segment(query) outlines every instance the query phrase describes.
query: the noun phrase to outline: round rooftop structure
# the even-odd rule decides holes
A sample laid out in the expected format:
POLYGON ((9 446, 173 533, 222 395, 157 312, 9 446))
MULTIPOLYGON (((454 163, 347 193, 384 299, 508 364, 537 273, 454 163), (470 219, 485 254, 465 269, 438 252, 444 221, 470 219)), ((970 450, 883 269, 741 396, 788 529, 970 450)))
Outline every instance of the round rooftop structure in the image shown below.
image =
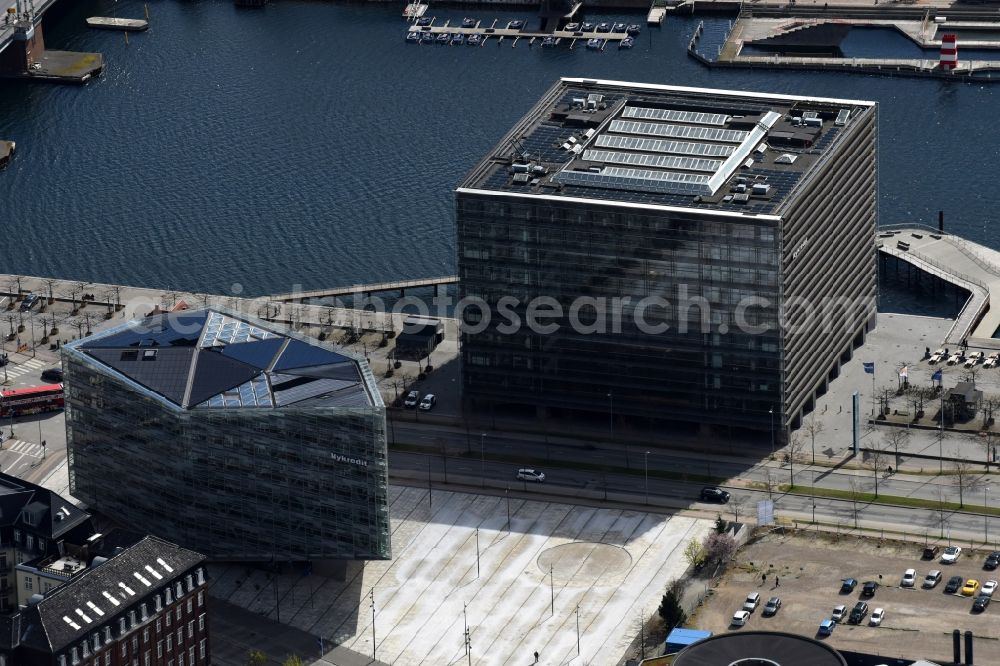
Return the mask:
POLYGON ((846 666, 846 661, 835 649, 815 639, 782 632, 754 631, 746 632, 741 631, 712 636, 689 646, 676 655, 672 666, 846 666))

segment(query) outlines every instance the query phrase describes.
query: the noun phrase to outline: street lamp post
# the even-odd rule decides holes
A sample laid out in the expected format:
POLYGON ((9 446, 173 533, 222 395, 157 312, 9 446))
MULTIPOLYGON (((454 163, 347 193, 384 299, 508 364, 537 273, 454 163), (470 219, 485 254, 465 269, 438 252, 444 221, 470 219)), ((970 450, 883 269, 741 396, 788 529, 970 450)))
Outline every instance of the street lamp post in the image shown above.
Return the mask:
POLYGON ((988 494, 990 490, 990 487, 985 487, 984 490, 984 543, 988 543, 989 539, 988 538, 988 494))
POLYGON ((481 487, 485 488, 485 441, 486 433, 482 433, 481 438, 481 487))
POLYGON ((648 504, 648 458, 650 451, 646 450, 644 457, 644 477, 645 499, 645 504, 649 505, 648 504))
POLYGON ((774 417, 774 411, 773 406, 769 409, 770 419, 771 445, 771 457, 773 458, 775 451, 774 417))

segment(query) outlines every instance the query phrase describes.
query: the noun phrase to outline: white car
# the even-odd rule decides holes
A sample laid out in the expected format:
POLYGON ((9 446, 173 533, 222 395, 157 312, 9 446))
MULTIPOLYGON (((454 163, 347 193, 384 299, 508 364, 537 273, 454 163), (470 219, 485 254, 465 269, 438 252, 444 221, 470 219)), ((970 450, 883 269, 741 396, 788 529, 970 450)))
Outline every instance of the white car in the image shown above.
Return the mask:
POLYGON ((913 587, 915 583, 916 573, 915 569, 910 568, 906 570, 903 575, 900 585, 903 587, 913 587))
POLYGON ((884 618, 885 612, 883 608, 877 608, 872 611, 869 622, 869 626, 880 626, 884 618))
POLYGON ((994 580, 988 580, 983 582, 982 586, 980 590, 979 595, 984 596, 991 596, 996 589, 998 585, 998 581, 994 580))
POLYGON ((743 610, 739 610, 733 615, 731 623, 734 626, 744 626, 750 616, 750 612, 743 610))
POLYGON ((994 368, 1000 365, 1000 352, 994 352, 989 355, 984 362, 983 367, 986 368, 994 368))
POLYGON ((531 469, 523 468, 518 470, 516 477, 519 481, 542 482, 545 480, 545 473, 531 469))
POLYGON ((845 605, 839 605, 834 607, 831 619, 838 623, 842 623, 846 619, 847 610, 845 605))
POLYGON ((742 609, 751 613, 755 611, 760 602, 760 594, 756 592, 751 592, 746 598, 742 607, 742 609))
POLYGON ((404 406, 409 408, 417 406, 420 400, 420 393, 415 390, 411 390, 407 395, 404 401, 404 406))
POLYGON ((927 575, 924 580, 922 587, 926 589, 932 589, 940 582, 942 578, 942 574, 940 570, 931 570, 927 575))
POLYGON ((959 558, 962 551, 961 547, 955 546, 950 546, 945 549, 941 557, 941 562, 945 564, 954 564, 959 558))
POLYGON ((984 353, 980 351, 976 351, 971 353, 967 358, 964 365, 967 368, 971 368, 981 361, 984 356, 984 353))
POLYGON ((428 393, 421 400, 418 406, 420 410, 425 411, 429 411, 433 408, 436 403, 436 399, 435 395, 428 393))

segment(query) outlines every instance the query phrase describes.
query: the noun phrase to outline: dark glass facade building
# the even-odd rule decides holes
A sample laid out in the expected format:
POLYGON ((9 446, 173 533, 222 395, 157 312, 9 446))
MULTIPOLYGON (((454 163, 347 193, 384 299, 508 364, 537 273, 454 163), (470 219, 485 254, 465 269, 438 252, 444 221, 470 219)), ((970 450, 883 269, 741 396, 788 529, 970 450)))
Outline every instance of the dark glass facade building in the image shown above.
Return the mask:
POLYGON ((607 414, 649 423, 672 422, 751 430, 795 426, 874 322, 876 287, 875 247, 877 106, 873 103, 573 79, 557 83, 464 180, 456 192, 462 333, 464 398, 479 410, 524 406, 549 414, 607 414))
POLYGON ((387 559, 390 555, 384 406, 367 363, 346 352, 242 314, 213 310, 200 310, 154 316, 76 341, 63 347, 70 492, 95 509, 133 529, 147 531, 218 560, 387 559))

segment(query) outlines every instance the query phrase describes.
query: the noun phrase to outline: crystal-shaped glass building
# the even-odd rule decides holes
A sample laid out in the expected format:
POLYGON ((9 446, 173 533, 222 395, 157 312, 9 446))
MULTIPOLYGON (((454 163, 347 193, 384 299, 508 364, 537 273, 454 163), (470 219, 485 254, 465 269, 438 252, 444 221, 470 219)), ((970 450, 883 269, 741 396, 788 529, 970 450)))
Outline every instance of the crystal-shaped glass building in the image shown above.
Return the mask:
POLYGON ((381 559, 390 557, 384 406, 367 363, 345 351, 245 315, 214 308, 155 315, 65 345, 61 354, 65 373, 67 442, 71 494, 112 519, 198 551, 215 560, 279 561, 381 559))

